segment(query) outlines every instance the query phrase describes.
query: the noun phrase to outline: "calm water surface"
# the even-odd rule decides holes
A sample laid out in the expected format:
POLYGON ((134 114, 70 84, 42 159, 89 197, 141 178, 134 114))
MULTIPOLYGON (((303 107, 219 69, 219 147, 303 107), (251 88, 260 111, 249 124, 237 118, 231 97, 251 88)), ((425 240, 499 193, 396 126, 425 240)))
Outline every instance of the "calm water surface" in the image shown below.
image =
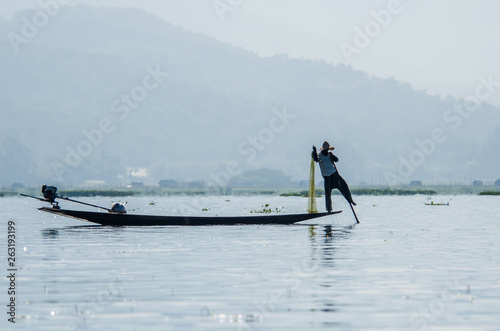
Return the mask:
MULTIPOLYGON (((3 307, 2 330, 353 330, 500 330, 500 197, 453 196, 449 206, 425 206, 426 196, 408 197, 356 197, 361 224, 355 226, 350 208, 337 197, 333 200, 337 209, 344 209, 342 214, 289 226, 216 226, 192 227, 115 228, 92 226, 82 221, 54 216, 36 210, 43 203, 25 198, 0 198, 4 239, 9 219, 15 221, 17 238, 17 324, 7 323, 8 283, 4 278, 2 288, 3 307)), ((306 210, 307 199, 295 197, 257 196, 253 197, 151 197, 127 198, 129 212, 149 214, 250 215, 250 210, 259 210, 266 203, 284 213, 302 213, 306 210)), ((113 198, 87 198, 87 202, 110 206, 113 198)), ((3 269, 7 275, 7 246, 4 242, 1 257, 3 269)), ((61 205, 66 208, 85 209, 65 202, 61 205)), ((434 198, 448 203, 450 196, 434 198)), ((323 200, 318 198, 318 206, 323 209, 323 200)))

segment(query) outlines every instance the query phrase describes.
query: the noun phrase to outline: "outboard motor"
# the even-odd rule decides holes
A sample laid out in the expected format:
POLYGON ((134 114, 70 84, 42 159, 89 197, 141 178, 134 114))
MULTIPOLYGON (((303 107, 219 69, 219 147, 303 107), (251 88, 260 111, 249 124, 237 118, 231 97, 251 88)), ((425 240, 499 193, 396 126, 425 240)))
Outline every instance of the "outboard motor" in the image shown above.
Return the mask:
POLYGON ((48 202, 53 203, 55 202, 55 198, 57 197, 56 192, 57 192, 57 188, 53 186, 51 186, 43 185, 42 187, 42 191, 41 191, 44 197, 48 202))

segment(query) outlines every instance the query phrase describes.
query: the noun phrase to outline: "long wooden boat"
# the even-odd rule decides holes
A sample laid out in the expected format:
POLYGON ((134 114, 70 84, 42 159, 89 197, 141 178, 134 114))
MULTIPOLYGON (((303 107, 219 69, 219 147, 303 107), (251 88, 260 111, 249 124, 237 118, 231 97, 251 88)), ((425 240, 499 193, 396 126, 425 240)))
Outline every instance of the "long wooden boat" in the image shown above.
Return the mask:
MULTIPOLYGON (((304 214, 263 215, 253 216, 170 216, 148 215, 121 214, 113 213, 72 210, 71 210, 42 207, 38 210, 58 215, 75 218, 102 225, 119 226, 157 226, 180 225, 237 225, 242 224, 246 225, 251 224, 291 224, 329 215, 326 213, 304 214)), ((343 211, 340 210, 330 214, 337 214, 343 211)))
POLYGON ((262 224, 292 224, 298 222, 325 216, 331 214, 337 214, 342 211, 335 211, 331 213, 286 214, 272 215, 242 216, 173 216, 145 215, 127 214, 124 205, 120 203, 114 203, 111 209, 71 199, 57 194, 57 188, 53 186, 42 185, 42 190, 43 198, 24 194, 19 195, 35 199, 52 204, 52 208, 43 207, 38 210, 58 215, 74 218, 102 225, 111 226, 180 226, 189 225, 193 226, 208 225, 239 225, 262 224), (61 209, 56 198, 77 203, 88 206, 95 207, 109 212, 100 212, 84 211, 61 209))
MULTIPOLYGON (((43 207, 38 210, 62 216, 70 217, 108 226, 192 226, 215 225, 241 225, 264 224, 292 224, 298 222, 325 216, 329 214, 325 213, 295 214, 262 215, 254 216, 170 216, 148 215, 124 214, 100 212, 69 210, 43 207)), ((331 214, 337 214, 342 211, 334 211, 331 214)))

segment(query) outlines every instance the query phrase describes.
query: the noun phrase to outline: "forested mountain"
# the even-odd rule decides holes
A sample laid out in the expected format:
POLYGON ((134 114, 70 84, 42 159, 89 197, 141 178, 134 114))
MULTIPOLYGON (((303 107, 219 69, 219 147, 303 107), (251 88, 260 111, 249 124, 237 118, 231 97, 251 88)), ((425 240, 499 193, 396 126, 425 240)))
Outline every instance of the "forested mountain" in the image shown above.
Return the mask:
POLYGON ((26 37, 37 11, 21 11, 11 19, 0 19, 0 113, 0 185, 22 182, 37 184, 44 182, 81 183, 86 180, 101 180, 111 184, 124 184, 137 179, 156 184, 160 179, 203 180, 210 184, 229 184, 229 177, 236 177, 245 171, 261 168, 280 170, 295 180, 307 179, 312 144, 320 146, 325 139, 336 147, 335 154, 340 158, 339 169, 347 180, 383 183, 420 179, 499 178, 500 108, 483 103, 481 109, 470 111, 464 108, 464 100, 442 99, 414 89, 408 84, 389 79, 380 79, 342 65, 336 66, 323 62, 289 58, 285 55, 267 58, 172 25, 155 16, 136 9, 101 9, 84 6, 63 8, 42 27, 26 37))

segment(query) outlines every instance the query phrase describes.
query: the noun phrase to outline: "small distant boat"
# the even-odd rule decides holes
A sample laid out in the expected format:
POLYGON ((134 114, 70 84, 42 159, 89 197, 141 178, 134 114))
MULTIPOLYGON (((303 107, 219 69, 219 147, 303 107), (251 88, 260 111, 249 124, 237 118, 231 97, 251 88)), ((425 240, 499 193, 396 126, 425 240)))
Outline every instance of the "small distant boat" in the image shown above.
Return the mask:
POLYGON ((123 205, 116 203, 110 209, 70 199, 56 194, 57 187, 43 185, 42 190, 44 198, 21 194, 20 195, 51 203, 51 208, 45 207, 39 208, 39 210, 57 215, 74 218, 106 226, 183 226, 224 225, 281 224, 290 224, 334 214, 342 213, 339 211, 335 211, 331 213, 284 214, 274 215, 242 216, 173 216, 147 215, 127 214, 123 205), (58 198, 102 209, 109 212, 100 212, 69 210, 61 209, 55 199, 58 198))

